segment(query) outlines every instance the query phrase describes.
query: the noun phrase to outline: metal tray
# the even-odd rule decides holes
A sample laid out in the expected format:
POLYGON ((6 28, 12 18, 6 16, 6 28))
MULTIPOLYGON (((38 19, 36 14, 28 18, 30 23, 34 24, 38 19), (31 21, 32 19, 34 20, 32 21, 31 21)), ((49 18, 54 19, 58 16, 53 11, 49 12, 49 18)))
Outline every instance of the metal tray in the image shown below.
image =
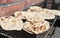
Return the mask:
POLYGON ((55 31, 54 25, 57 19, 57 15, 55 18, 56 19, 46 20, 49 21, 51 26, 50 29, 42 34, 36 34, 38 35, 34 34, 30 34, 23 30, 19 31, 14 30, 12 31, 7 31, 3 30, 0 26, 0 34, 5 36, 9 38, 49 38, 53 35, 54 29, 55 31))

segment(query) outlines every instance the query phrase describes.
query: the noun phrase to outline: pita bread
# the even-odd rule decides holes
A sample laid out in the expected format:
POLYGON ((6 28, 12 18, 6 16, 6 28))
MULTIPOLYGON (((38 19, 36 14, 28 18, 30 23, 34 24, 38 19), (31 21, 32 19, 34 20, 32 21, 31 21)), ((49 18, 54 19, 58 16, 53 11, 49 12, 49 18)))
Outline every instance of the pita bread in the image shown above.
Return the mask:
POLYGON ((44 19, 54 19, 55 17, 55 15, 51 13, 47 12, 50 10, 48 9, 43 9, 42 13, 41 11, 42 15, 44 15, 44 19))
POLYGON ((34 24, 33 28, 33 32, 36 34, 40 34, 46 31, 50 28, 49 22, 45 21, 41 21, 41 22, 34 23, 33 26, 34 24), (35 30, 34 31, 34 29, 35 29, 35 30))
POLYGON ((29 22, 25 22, 23 27, 23 31, 24 30, 29 33, 32 34, 33 34, 31 26, 33 25, 29 22))
POLYGON ((27 12, 26 14, 26 18, 27 20, 32 22, 37 21, 43 20, 46 19, 54 19, 55 17, 56 16, 47 12, 38 12, 40 13, 34 12, 27 12))
POLYGON ((27 12, 25 17, 26 17, 27 20, 33 22, 37 22, 43 20, 44 20, 43 17, 42 18, 39 14, 38 16, 39 13, 31 12, 27 12))
POLYGON ((14 16, 17 17, 21 17, 22 20, 23 18, 24 20, 26 11, 18 11, 14 13, 14 16))
POLYGON ((32 24, 29 22, 25 22, 23 29, 24 30, 29 33, 32 34, 40 34, 46 31, 50 28, 49 22, 45 21, 40 21, 42 22, 37 22, 32 24))
POLYGON ((27 10, 32 12, 36 11, 34 12, 38 12, 42 11, 42 8, 38 6, 32 6, 27 10))
POLYGON ((13 17, 8 18, 4 19, 6 18, 1 18, 4 20, 1 20, 0 24, 1 22, 1 25, 2 29, 7 30, 21 30, 23 28, 23 24, 22 20, 21 20, 17 18, 16 19, 13 17))
POLYGON ((28 10, 28 13, 34 13, 38 15, 40 17, 38 18, 47 19, 54 19, 55 17, 55 15, 51 13, 47 12, 51 9, 44 9, 46 8, 42 9, 40 6, 40 8, 37 6, 33 6, 29 8, 31 9, 28 10), (33 10, 33 11, 32 12, 32 10, 33 10))
POLYGON ((54 19, 55 17, 55 15, 51 14, 47 12, 48 13, 45 12, 44 14, 45 18, 43 19, 54 19))
POLYGON ((58 10, 49 10, 48 12, 54 15, 56 15, 60 16, 60 11, 58 10))

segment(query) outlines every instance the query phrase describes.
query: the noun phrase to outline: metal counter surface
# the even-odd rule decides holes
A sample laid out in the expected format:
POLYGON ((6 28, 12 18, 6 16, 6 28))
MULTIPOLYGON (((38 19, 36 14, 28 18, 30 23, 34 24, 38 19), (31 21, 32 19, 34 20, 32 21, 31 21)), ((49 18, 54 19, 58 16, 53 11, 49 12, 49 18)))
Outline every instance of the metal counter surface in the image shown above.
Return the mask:
POLYGON ((53 34, 52 38, 60 38, 60 27, 56 27, 56 29, 54 35, 53 34))

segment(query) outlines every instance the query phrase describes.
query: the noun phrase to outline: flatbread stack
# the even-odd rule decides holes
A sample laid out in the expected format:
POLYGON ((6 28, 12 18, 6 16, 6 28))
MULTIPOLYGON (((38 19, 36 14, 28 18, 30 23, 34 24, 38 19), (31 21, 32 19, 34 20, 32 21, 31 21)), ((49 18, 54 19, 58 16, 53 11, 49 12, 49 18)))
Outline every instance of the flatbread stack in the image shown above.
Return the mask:
POLYGON ((19 30, 20 31, 22 29, 31 34, 40 34, 45 32, 49 30, 50 26, 49 22, 44 19, 54 19, 55 17, 55 15, 59 15, 60 17, 60 11, 52 10, 43 8, 36 6, 32 6, 26 11, 18 11, 14 13, 14 16, 2 17, 0 19, 0 27, 1 25, 2 29, 7 30, 19 30), (26 19, 26 21, 24 23, 22 19, 26 19))

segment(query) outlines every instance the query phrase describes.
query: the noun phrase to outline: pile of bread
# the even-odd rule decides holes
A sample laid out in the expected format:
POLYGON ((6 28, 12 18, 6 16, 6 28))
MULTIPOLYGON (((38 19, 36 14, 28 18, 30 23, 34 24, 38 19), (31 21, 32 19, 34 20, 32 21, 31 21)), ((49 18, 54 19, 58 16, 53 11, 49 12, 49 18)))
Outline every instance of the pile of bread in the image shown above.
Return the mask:
POLYGON ((40 34, 46 31, 50 28, 50 26, 49 22, 44 19, 54 19, 55 17, 55 15, 59 15, 60 17, 60 11, 47 9, 44 8, 44 9, 40 7, 36 6, 32 6, 26 11, 18 11, 14 13, 14 16, 5 17, 1 17, 0 20, 0 25, 2 28, 3 29, 8 31, 9 30, 18 30, 18 31, 22 30, 22 29, 31 34, 40 34), (24 21, 25 19, 25 23, 24 21))

